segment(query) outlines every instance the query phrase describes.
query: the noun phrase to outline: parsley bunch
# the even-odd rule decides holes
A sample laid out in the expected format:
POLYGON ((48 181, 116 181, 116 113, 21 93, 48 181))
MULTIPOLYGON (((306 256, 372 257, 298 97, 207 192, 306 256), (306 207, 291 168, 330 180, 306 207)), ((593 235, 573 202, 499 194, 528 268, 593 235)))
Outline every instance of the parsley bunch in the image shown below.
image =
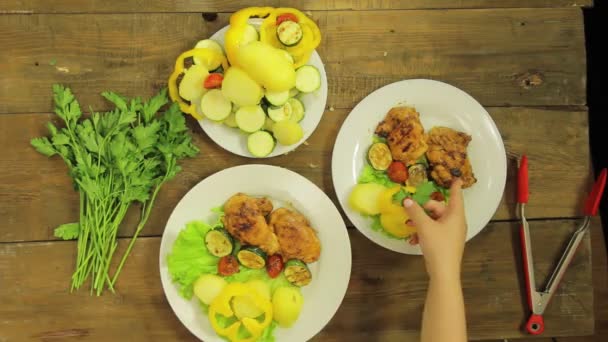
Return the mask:
POLYGON ((105 113, 92 112, 89 118, 83 119, 80 106, 69 88, 54 84, 53 89, 56 114, 65 122, 65 128, 59 128, 49 122, 47 126, 51 137, 33 138, 31 144, 37 151, 49 157, 57 155, 63 159, 73 180, 75 188, 80 194, 80 213, 79 222, 62 225, 55 230, 55 236, 65 239, 78 239, 76 268, 72 278, 71 290, 80 288, 87 279, 91 278, 91 292, 100 295, 106 286, 113 292, 116 281, 137 237, 146 223, 161 186, 174 177, 181 169, 177 163, 180 158, 196 156, 198 148, 192 144, 192 138, 187 131, 184 117, 175 103, 162 114, 157 113, 168 101, 165 89, 144 103, 139 97, 129 100, 115 93, 105 92, 101 95, 115 105, 114 109, 105 113), (123 220, 128 209, 134 201, 141 203, 141 215, 135 233, 112 276, 109 269, 117 244, 116 237, 119 225, 123 220))

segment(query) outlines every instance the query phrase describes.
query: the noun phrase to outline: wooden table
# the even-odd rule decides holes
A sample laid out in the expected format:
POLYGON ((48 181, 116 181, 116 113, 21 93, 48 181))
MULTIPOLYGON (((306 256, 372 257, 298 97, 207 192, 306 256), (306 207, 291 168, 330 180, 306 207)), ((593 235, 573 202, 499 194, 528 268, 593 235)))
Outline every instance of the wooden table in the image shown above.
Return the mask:
MULTIPOLYGON (((297 152, 263 161, 295 170, 321 187, 338 206, 331 180, 330 156, 338 129, 354 105, 370 92, 393 81, 411 78, 431 78, 448 82, 470 93, 487 108, 502 134, 509 159, 506 191, 492 222, 466 246, 463 269, 463 282, 470 339, 499 339, 525 336, 520 328, 526 316, 515 203, 515 158, 525 152, 530 158, 530 204, 526 211, 531 219, 536 273, 539 281, 549 273, 581 214, 581 201, 591 180, 586 99, 586 66, 582 6, 591 4, 591 0, 488 0, 332 1, 276 0, 264 2, 274 6, 293 6, 309 11, 324 35, 319 50, 329 77, 328 108, 318 129, 297 152)), ((75 258, 75 243, 55 240, 52 233, 56 225, 77 220, 78 201, 62 161, 41 156, 29 146, 30 138, 46 134, 45 123, 53 118, 50 87, 54 82, 70 85, 82 103, 95 109, 107 108, 98 93, 109 89, 131 96, 149 96, 165 85, 177 54, 226 25, 232 11, 264 1, 154 0, 150 1, 58 0, 0 0, 0 173, 0 342, 37 340, 144 341, 196 340, 175 318, 162 292, 158 270, 159 239, 172 208, 193 185, 215 172, 231 166, 259 161, 231 155, 214 144, 194 122, 190 122, 201 155, 183 163, 184 171, 160 192, 160 199, 120 278, 118 294, 92 298, 86 291, 69 294, 69 281, 75 258)), ((333 319, 314 339, 320 341, 417 341, 427 280, 422 258, 396 254, 373 244, 354 229, 349 229, 353 253, 352 277, 345 300, 333 319)), ((590 239, 587 235, 546 314, 546 336, 588 335, 595 332, 590 239)), ((121 229, 119 245, 123 248, 133 230, 136 215, 133 211, 121 229)), ((599 221, 593 220, 592 232, 600 231, 599 221)))

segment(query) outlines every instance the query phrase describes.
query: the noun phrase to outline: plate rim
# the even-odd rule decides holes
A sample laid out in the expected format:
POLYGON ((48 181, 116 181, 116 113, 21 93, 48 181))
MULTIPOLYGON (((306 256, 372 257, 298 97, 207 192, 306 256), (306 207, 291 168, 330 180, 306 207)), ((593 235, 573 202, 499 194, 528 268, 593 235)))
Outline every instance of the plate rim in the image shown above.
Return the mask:
POLYGON ((341 208, 345 214, 358 231, 375 244, 391 251, 408 255, 423 255, 419 246, 413 250, 408 251, 401 249, 379 242, 389 238, 381 235, 377 232, 373 231, 370 226, 360 227, 352 220, 350 212, 344 208, 347 205, 339 192, 335 179, 339 177, 336 163, 338 143, 344 133, 343 129, 348 122, 352 114, 370 97, 375 96, 393 87, 397 87, 403 84, 420 82, 437 84, 442 87, 447 87, 456 91, 469 100, 481 109, 482 114, 490 125, 490 131, 498 137, 498 146, 501 164, 499 181, 500 195, 495 203, 492 207, 492 213, 480 229, 472 235, 467 237, 466 242, 471 240, 487 227, 499 206, 506 187, 507 169, 507 157, 503 139, 499 129, 494 121, 483 105, 467 92, 449 83, 437 80, 420 78, 403 79, 383 86, 371 92, 358 102, 349 113, 343 122, 337 134, 332 153, 332 182, 334 185, 334 192, 337 198, 341 208))
MULTIPOLYGON (((335 315, 341 306, 348 290, 352 273, 352 248, 348 228, 337 206, 331 200, 326 193, 310 180, 298 173, 284 167, 264 164, 243 164, 220 170, 202 179, 189 190, 179 201, 173 209, 164 227, 159 248, 159 256, 158 261, 159 275, 164 296, 174 314, 183 326, 194 336, 200 340, 216 337, 221 338, 218 336, 199 336, 182 318, 178 313, 176 304, 168 297, 167 288, 170 286, 176 286, 168 273, 168 267, 163 265, 164 259, 168 256, 162 252, 166 249, 165 244, 169 243, 165 237, 169 223, 173 218, 178 207, 197 187, 202 187, 206 184, 211 184, 214 177, 226 172, 234 172, 241 169, 246 171, 251 168, 272 169, 287 173, 292 177, 294 176, 301 179, 306 186, 322 195, 327 202, 331 203, 330 210, 334 210, 342 225, 345 238, 341 239, 347 255, 344 260, 347 264, 344 273, 344 281, 343 288, 338 299, 335 303, 335 307, 331 307, 331 314, 324 319, 318 330, 305 338, 309 339, 315 336, 323 330, 335 315), (164 266, 167 270, 163 270, 164 266)), ((179 296, 180 299, 187 300, 180 296, 179 296)), ((181 227, 178 232, 184 229, 181 227)))

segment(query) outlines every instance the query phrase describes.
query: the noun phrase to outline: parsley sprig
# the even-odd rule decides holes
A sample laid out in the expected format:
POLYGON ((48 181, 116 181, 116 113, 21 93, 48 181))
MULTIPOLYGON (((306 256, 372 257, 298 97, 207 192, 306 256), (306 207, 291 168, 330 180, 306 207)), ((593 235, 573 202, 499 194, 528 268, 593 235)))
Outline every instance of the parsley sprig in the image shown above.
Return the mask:
POLYGON ((63 159, 73 180, 75 189, 80 193, 80 211, 79 222, 61 225, 55 231, 56 236, 65 239, 78 239, 76 269, 72 277, 72 290, 80 288, 89 277, 91 278, 91 292, 100 295, 106 286, 112 290, 137 237, 148 219, 159 191, 163 184, 172 179, 181 169, 177 162, 182 158, 195 156, 199 150, 192 142, 192 137, 187 131, 185 119, 175 103, 160 115, 159 110, 168 103, 165 88, 146 102, 139 98, 128 99, 112 92, 105 92, 101 95, 115 106, 113 110, 101 113, 91 111, 90 117, 83 119, 80 106, 70 89, 59 85, 53 85, 55 114, 64 121, 65 127, 60 128, 49 122, 47 126, 51 136, 32 139, 31 144, 39 152, 49 157, 57 155, 63 159), (109 269, 117 244, 116 235, 129 207, 136 202, 141 204, 140 220, 129 244, 112 276, 109 269))

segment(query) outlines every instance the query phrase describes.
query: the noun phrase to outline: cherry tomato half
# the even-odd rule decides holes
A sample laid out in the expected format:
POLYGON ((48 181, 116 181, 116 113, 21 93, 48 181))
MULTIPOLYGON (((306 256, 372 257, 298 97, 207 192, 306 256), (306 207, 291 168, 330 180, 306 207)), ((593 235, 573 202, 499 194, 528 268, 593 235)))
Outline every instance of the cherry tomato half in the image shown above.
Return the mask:
POLYGON ((299 21, 296 15, 292 13, 285 13, 278 16, 277 17, 276 21, 276 25, 278 25, 285 21, 292 21, 297 23, 299 21))
POLYGON ((220 259, 218 265, 218 273, 223 276, 229 276, 239 271, 239 264, 237 258, 231 255, 228 255, 221 258, 220 259))
POLYGON ((266 266, 268 275, 272 278, 275 278, 280 275, 280 274, 284 267, 282 256, 276 254, 269 257, 266 266))

